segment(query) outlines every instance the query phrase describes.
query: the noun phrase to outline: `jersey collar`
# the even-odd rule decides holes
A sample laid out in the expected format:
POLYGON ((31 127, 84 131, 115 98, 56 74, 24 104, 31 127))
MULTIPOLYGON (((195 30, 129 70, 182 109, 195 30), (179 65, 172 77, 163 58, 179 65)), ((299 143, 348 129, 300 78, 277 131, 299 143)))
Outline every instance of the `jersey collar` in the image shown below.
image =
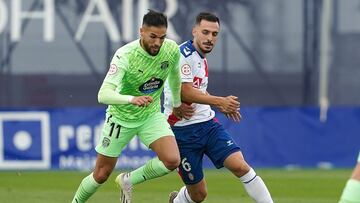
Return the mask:
POLYGON ((188 40, 187 43, 188 48, 190 48, 192 52, 197 52, 199 56, 203 59, 205 58, 195 47, 193 44, 193 40, 188 40))

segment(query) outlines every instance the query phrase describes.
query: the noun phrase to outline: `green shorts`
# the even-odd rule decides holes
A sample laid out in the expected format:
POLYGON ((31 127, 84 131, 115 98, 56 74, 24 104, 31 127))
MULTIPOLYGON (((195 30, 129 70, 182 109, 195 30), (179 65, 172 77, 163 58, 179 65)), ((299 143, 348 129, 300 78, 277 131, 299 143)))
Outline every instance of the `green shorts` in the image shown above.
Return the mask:
POLYGON ((357 160, 360 164, 360 153, 359 151, 358 160, 357 160))
POLYGON ((159 112, 151 116, 141 125, 137 127, 133 128, 128 128, 120 125, 112 119, 110 115, 107 115, 102 131, 101 137, 98 144, 95 149, 98 153, 106 156, 113 157, 118 157, 129 142, 136 134, 142 143, 149 147, 150 144, 162 137, 167 136, 174 136, 170 126, 167 121, 164 114, 159 112))

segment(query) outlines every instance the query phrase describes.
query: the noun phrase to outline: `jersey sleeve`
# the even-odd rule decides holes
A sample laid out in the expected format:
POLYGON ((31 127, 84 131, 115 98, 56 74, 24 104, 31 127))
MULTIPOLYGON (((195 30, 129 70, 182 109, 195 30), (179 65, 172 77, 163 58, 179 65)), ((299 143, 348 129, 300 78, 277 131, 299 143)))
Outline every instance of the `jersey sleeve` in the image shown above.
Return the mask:
POLYGON ((184 57, 182 54, 180 57, 179 64, 181 75, 181 81, 184 82, 193 82, 193 65, 189 59, 189 57, 184 57))
POLYGON ((128 67, 128 61, 126 55, 120 52, 122 51, 118 50, 114 55, 111 61, 109 69, 105 78, 104 81, 105 82, 115 85, 117 87, 121 86, 122 80, 125 73, 128 67))
POLYGON ((132 100, 133 96, 129 95, 120 95, 116 89, 122 84, 121 82, 127 68, 127 62, 125 57, 120 55, 119 50, 118 50, 113 57, 107 74, 102 84, 98 93, 98 99, 99 103, 108 104, 106 105, 123 104, 128 104, 132 100))
POLYGON ((172 94, 173 102, 173 107, 177 107, 181 105, 181 80, 179 68, 179 64, 180 52, 176 51, 174 55, 174 58, 173 67, 171 67, 171 70, 168 77, 169 85, 172 94))
POLYGON ((104 81, 98 93, 98 99, 99 103, 101 103, 109 105, 115 105, 126 104, 131 103, 131 101, 134 97, 130 95, 125 95, 119 94, 116 90, 116 86, 112 84, 105 81, 104 81))

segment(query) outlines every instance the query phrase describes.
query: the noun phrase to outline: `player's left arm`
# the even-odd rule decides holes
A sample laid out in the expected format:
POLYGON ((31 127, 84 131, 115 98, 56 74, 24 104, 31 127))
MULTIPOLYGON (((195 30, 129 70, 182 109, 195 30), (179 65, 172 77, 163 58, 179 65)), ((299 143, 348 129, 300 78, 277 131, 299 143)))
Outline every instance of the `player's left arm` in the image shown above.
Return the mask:
POLYGON ((193 115, 195 111, 193 107, 190 105, 185 104, 181 102, 181 78, 179 66, 180 52, 176 52, 174 59, 175 59, 174 65, 170 71, 170 73, 168 77, 169 86, 171 90, 173 100, 173 112, 176 117, 181 118, 190 119, 193 115))
POLYGON ((180 52, 175 52, 173 65, 170 70, 170 72, 168 78, 169 85, 172 95, 173 107, 179 107, 181 104, 181 83, 180 70, 178 67, 180 55, 180 52))

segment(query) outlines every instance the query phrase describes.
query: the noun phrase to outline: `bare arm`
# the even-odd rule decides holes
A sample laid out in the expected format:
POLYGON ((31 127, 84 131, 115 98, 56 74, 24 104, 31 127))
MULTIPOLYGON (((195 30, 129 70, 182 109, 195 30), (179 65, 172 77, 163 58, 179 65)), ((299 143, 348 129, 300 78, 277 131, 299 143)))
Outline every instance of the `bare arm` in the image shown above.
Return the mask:
POLYGON ((205 93, 204 93, 197 89, 192 86, 192 83, 183 83, 182 85, 181 92, 182 100, 189 103, 193 103, 206 104, 217 107, 220 111, 224 113, 228 113, 237 111, 240 105, 240 103, 235 96, 229 96, 225 97, 215 96, 205 93))
POLYGON ((184 101, 188 103, 193 103, 206 104, 214 106, 219 106, 223 98, 219 97, 206 94, 197 89, 192 86, 192 83, 182 83, 181 93, 182 101, 184 101))
POLYGON ((182 89, 181 93, 183 102, 184 101, 190 103, 206 104, 217 107, 218 108, 220 112, 224 113, 229 119, 231 119, 236 122, 239 122, 241 118, 240 111, 239 113, 240 103, 237 97, 231 95, 226 97, 215 96, 211 95, 207 92, 204 93, 197 89, 192 86, 192 83, 183 83, 182 85, 182 89))

